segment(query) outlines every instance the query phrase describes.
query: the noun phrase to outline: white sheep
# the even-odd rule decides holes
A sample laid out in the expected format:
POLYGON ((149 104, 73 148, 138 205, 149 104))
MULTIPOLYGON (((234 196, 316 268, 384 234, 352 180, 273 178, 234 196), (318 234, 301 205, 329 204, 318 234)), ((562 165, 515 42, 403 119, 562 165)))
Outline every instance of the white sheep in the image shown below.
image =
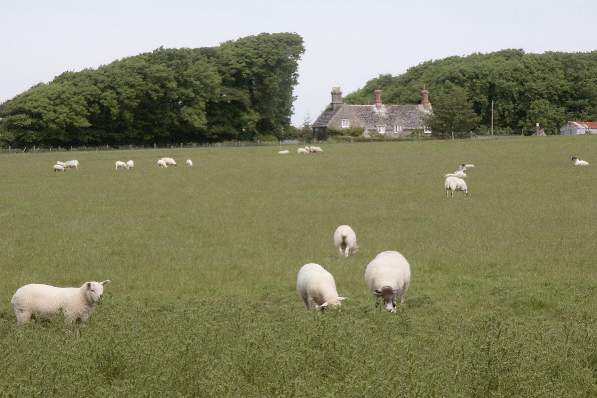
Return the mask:
POLYGON ((53 167, 53 171, 56 172, 63 172, 65 171, 65 167, 64 166, 59 164, 55 164, 53 167))
POLYGON ((306 148, 300 147, 302 148, 297 148, 297 154, 308 154, 309 152, 306 148))
POLYGON ((61 166, 65 167, 65 162, 60 161, 56 161, 56 164, 61 166))
POLYGON ((166 157, 162 157, 164 158, 160 158, 169 166, 177 166, 177 165, 176 161, 172 158, 166 157))
POLYGON ((129 168, 128 164, 122 161, 116 161, 115 164, 115 170, 123 169, 127 169, 129 168))
POLYGON ((187 159, 186 161, 186 165, 190 167, 193 167, 193 163, 191 159, 187 159))
POLYGON ((66 321, 70 323, 77 321, 83 322, 87 320, 96 306, 102 299, 104 286, 110 283, 109 279, 102 282, 85 282, 80 288, 63 288, 42 284, 30 284, 22 286, 16 291, 11 300, 12 305, 19 325, 29 322, 32 317, 47 318, 62 312, 66 321))
POLYGON ((69 160, 65 162, 64 165, 67 168, 73 168, 78 169, 79 165, 79 161, 77 160, 69 160))
POLYGON ((159 159, 157 162, 157 166, 161 168, 167 168, 168 166, 168 165, 163 159, 159 159))
POLYGON ((467 175, 464 171, 464 170, 459 169, 452 173, 445 174, 445 177, 449 177, 451 176, 461 178, 466 178, 467 176, 467 175))
POLYGON ((131 169, 135 167, 134 161, 132 160, 128 160, 126 163, 128 167, 128 169, 131 169))
POLYGON ((410 266, 407 260, 397 251, 385 251, 380 253, 367 265, 364 277, 368 288, 377 299, 382 299, 384 304, 385 309, 391 312, 396 312, 396 297, 400 298, 400 304, 404 303, 405 294, 410 284, 410 266))
POLYGON ((309 152, 312 153, 322 153, 323 151, 324 150, 320 147, 316 146, 310 146, 309 148, 309 152))
POLYGON ((297 291, 300 297, 303 301, 307 309, 314 308, 322 310, 329 306, 334 307, 340 306, 345 297, 339 297, 336 288, 335 281, 332 275, 320 265, 314 263, 310 263, 302 266, 297 275, 297 291))
POLYGON ((463 191, 467 197, 469 193, 466 182, 461 178, 453 176, 448 176, 445 180, 444 186, 447 198, 449 192, 452 198, 455 191, 463 191))
POLYGON ((278 151, 278 154, 289 154, 289 150, 280 150, 282 151, 278 151))
POLYGON ((345 225, 338 226, 333 235, 334 244, 340 255, 346 257, 355 254, 358 248, 357 243, 356 234, 350 226, 345 225))
POLYGON ((582 160, 577 157, 573 156, 571 159, 574 163, 575 166, 588 166, 589 164, 589 162, 584 160, 582 160))

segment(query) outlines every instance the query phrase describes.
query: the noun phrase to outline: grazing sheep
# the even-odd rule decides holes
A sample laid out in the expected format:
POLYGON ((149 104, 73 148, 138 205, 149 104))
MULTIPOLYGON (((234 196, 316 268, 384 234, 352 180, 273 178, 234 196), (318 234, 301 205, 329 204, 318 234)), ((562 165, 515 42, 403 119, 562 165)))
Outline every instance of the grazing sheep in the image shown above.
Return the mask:
POLYGON ((56 161, 56 164, 61 166, 65 167, 65 162, 60 161, 56 161))
POLYGON ((63 172, 65 171, 65 167, 64 166, 59 164, 55 164, 53 167, 53 171, 56 172, 63 172))
POLYGON ((444 186, 446 193, 447 198, 449 192, 452 198, 455 191, 463 191, 467 197, 469 193, 466 182, 461 178, 449 175, 445 180, 444 186))
POLYGON ((309 152, 306 148, 300 147, 302 148, 297 148, 297 154, 308 154, 309 152))
POLYGON ((176 161, 172 158, 166 157, 162 157, 164 158, 160 158, 169 166, 177 166, 177 165, 176 161))
POLYGON ((79 288, 63 288, 40 284, 30 284, 22 286, 16 291, 11 300, 12 305, 19 325, 29 322, 32 316, 42 318, 48 318, 62 312, 66 321, 70 323, 77 321, 87 321, 97 303, 101 302, 104 286, 111 282, 108 280, 101 282, 86 282, 79 288))
POLYGON ((324 150, 320 147, 316 146, 310 146, 309 148, 309 152, 312 153, 322 153, 323 151, 324 150))
POLYGON ((289 154, 289 150, 280 150, 282 151, 278 151, 278 154, 289 154))
POLYGON ((340 225, 335 231, 333 235, 334 244, 338 251, 341 256, 348 257, 351 255, 355 254, 358 248, 357 243, 356 234, 350 226, 346 225, 340 225))
POLYGON ((332 275, 320 265, 314 263, 310 263, 302 266, 297 275, 297 291, 304 303, 307 309, 314 308, 323 310, 329 306, 336 307, 341 305, 341 301, 345 300, 345 297, 339 297, 336 288, 335 282, 332 275))
POLYGON ((368 288, 377 299, 382 299, 384 304, 385 309, 391 312, 396 312, 396 297, 400 298, 400 303, 404 304, 404 297, 410 283, 410 266, 406 259, 397 251, 385 251, 380 253, 367 265, 364 277, 368 288))
POLYGON ((161 168, 167 168, 168 166, 168 165, 163 159, 159 159, 157 162, 157 166, 161 168))
POLYGON ((589 162, 584 160, 582 160, 577 157, 573 156, 571 159, 574 163, 575 166, 588 166, 589 164, 589 162))
POLYGON ((78 170, 79 165, 79 161, 77 160, 69 160, 65 162, 64 165, 67 168, 74 168, 78 170))
POLYGON ((128 167, 128 169, 131 169, 135 167, 134 161, 132 160, 128 160, 126 163, 128 167))
POLYGON ((193 163, 191 159, 187 159, 186 161, 186 165, 190 167, 193 167, 193 163))
POLYGON ((116 161, 115 164, 115 170, 123 169, 127 169, 129 168, 128 164, 122 161, 116 161))

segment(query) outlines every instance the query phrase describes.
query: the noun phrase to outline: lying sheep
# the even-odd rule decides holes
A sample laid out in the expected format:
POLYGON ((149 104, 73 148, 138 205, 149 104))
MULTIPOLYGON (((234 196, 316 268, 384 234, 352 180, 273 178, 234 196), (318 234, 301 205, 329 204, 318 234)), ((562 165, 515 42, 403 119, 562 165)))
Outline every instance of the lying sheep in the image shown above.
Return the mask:
POLYGON ((311 153, 322 153, 323 151, 321 147, 315 146, 310 146, 308 150, 311 153))
POLYGON ((78 170, 79 165, 79 161, 77 160, 69 160, 65 162, 64 165, 67 168, 74 168, 78 170))
POLYGON ((297 154, 308 154, 309 152, 306 148, 300 147, 302 148, 297 148, 297 154))
POLYGON ((449 192, 452 198, 455 191, 463 191, 467 197, 469 193, 466 182, 461 178, 453 176, 449 176, 445 180, 444 186, 447 198, 449 192))
POLYGON ((176 161, 172 158, 166 157, 162 157, 164 158, 160 158, 169 166, 177 166, 177 165, 176 161))
POLYGON ((57 163, 53 167, 53 171, 56 172, 63 172, 65 171, 65 167, 64 166, 57 163))
POLYGON ((186 161, 186 165, 190 167, 193 167, 193 163, 191 159, 187 159, 186 161))
POLYGON ((128 167, 128 169, 130 169, 134 168, 135 165, 133 160, 128 160, 126 163, 126 164, 128 167))
POLYGON ((574 163, 575 166, 588 166, 589 164, 589 162, 584 160, 582 160, 577 157, 573 156, 571 159, 574 163))
POLYGON ((157 166, 161 168, 167 168, 168 166, 166 162, 162 159, 159 159, 157 162, 157 166))
POLYGON ((62 312, 66 321, 70 323, 77 321, 85 322, 89 317, 97 304, 102 301, 104 286, 110 283, 109 279, 102 282, 86 282, 79 288, 63 288, 40 284, 31 284, 25 285, 19 288, 12 297, 11 301, 16 317, 17 323, 21 325, 30 321, 32 317, 47 318, 62 312))
POLYGON ((115 164, 115 170, 123 169, 127 169, 129 168, 128 164, 122 161, 116 161, 115 164))
POLYGON ((358 248, 357 243, 356 234, 350 226, 346 225, 340 225, 335 231, 333 235, 334 244, 340 255, 346 257, 355 254, 358 248))
POLYGON ((335 281, 332 275, 320 265, 314 263, 310 263, 302 266, 297 275, 297 291, 304 303, 307 309, 314 308, 322 310, 329 306, 336 307, 341 305, 341 301, 345 300, 345 297, 339 297, 336 288, 335 281))
POLYGON ((396 297, 400 298, 400 303, 404 304, 404 297, 410 283, 410 266, 406 259, 397 251, 385 251, 380 253, 367 265, 364 277, 368 288, 376 298, 383 300, 385 309, 391 312, 396 312, 396 297))
POLYGON ((289 150, 280 150, 282 151, 278 151, 278 154, 289 154, 289 150))

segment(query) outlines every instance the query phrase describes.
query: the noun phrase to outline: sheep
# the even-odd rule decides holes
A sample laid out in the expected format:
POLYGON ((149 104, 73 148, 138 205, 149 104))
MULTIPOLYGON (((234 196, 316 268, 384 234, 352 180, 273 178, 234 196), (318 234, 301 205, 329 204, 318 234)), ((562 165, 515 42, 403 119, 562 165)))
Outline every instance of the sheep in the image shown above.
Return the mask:
POLYGON ((191 159, 187 159, 186 161, 186 165, 190 167, 193 167, 193 163, 191 159))
POLYGON ((59 165, 65 167, 65 162, 60 161, 56 161, 56 163, 54 164, 59 165))
POLYGON ((459 169, 452 173, 445 174, 445 177, 449 177, 451 176, 460 178, 464 178, 468 176, 467 175, 463 170, 459 169))
POLYGON ((469 193, 466 182, 461 178, 450 175, 445 180, 444 186, 447 198, 449 192, 452 198, 455 191, 463 191, 467 197, 469 193))
POLYGON ((357 243, 356 234, 350 226, 345 225, 338 226, 333 235, 334 244, 340 255, 346 257, 355 254, 358 248, 357 243))
POLYGON ((64 166, 59 164, 55 164, 53 167, 53 171, 56 172, 63 172, 65 171, 65 167, 64 166))
POLYGON ((473 164, 467 164, 463 163, 458 165, 458 171, 463 171, 463 172, 470 168, 474 168, 476 166, 473 164))
POLYGON ((128 164, 122 161, 116 161, 115 164, 115 170, 123 169, 127 169, 129 168, 128 164))
POLYGON ((133 160, 128 160, 126 163, 128 167, 128 169, 130 169, 134 168, 135 165, 133 160))
POLYGON ((65 162, 64 166, 67 168, 74 168, 78 170, 79 165, 79 161, 77 160, 69 160, 65 162))
POLYGON ((322 311, 329 306, 334 307, 341 306, 341 302, 347 298, 338 296, 334 279, 332 275, 319 264, 309 263, 302 266, 297 275, 297 291, 300 297, 303 301, 307 309, 314 308, 318 309, 322 311))
POLYGON ((575 166, 588 166, 589 164, 589 162, 584 160, 582 160, 575 156, 574 155, 571 159, 574 163, 575 166))
POLYGON ((11 303, 16 316, 17 324, 21 325, 30 321, 32 317, 47 318, 62 312, 67 323, 72 323, 76 321, 85 322, 90 316, 96 305, 101 302, 103 294, 104 286, 110 283, 110 279, 102 282, 85 282, 80 288, 63 288, 42 284, 28 284, 21 287, 16 291, 11 300, 11 303))
POLYGON ((160 159, 164 161, 165 161, 168 166, 177 166, 177 165, 176 161, 172 158, 166 157, 164 157, 160 159))
MULTIPOLYGON (((368 288, 376 299, 382 299, 386 310, 393 313, 396 312, 396 298, 400 298, 400 303, 403 304, 405 295, 410 283, 410 266, 407 260, 398 251, 385 251, 380 253, 367 265, 364 277, 368 288)), ((379 303, 380 302, 376 302, 376 307, 379 303)))
POLYGON ((168 165, 163 159, 159 159, 157 162, 157 166, 161 168, 167 168, 168 166, 168 165))
POLYGON ((309 152, 306 148, 300 147, 302 148, 297 148, 297 154, 308 154, 309 152))
POLYGON ((278 154, 289 154, 289 150, 280 150, 282 151, 278 151, 278 154))
POLYGON ((309 148, 309 152, 312 153, 322 153, 323 151, 324 150, 320 147, 316 146, 310 146, 309 148))

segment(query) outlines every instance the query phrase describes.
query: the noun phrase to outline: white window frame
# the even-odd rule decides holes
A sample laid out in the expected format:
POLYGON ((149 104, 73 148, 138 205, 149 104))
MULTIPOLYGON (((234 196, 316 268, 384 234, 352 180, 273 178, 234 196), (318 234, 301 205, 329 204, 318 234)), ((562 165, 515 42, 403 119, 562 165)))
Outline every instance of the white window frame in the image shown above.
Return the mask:
POLYGON ((341 128, 344 129, 350 128, 350 120, 348 119, 341 119, 341 128))
POLYGON ((394 127, 394 131, 395 133, 399 133, 403 131, 403 127, 400 125, 395 125, 394 127))
POLYGON ((377 129, 378 134, 385 135, 386 131, 386 127, 384 126, 378 126, 377 129))

